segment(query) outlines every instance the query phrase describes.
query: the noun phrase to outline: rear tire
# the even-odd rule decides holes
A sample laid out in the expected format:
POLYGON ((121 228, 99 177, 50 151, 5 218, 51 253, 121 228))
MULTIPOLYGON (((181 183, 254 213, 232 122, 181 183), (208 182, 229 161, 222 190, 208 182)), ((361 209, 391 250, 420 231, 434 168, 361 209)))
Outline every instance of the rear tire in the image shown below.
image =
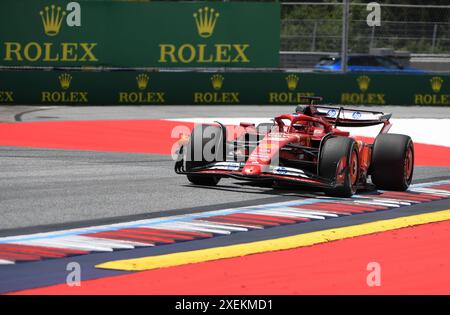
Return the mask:
POLYGON ((373 147, 372 160, 370 169, 372 182, 380 189, 401 191, 405 191, 409 186, 413 177, 414 163, 414 148, 412 140, 409 136, 398 134, 381 134, 376 137, 373 147))
POLYGON ((326 193, 333 196, 342 197, 350 197, 356 192, 359 175, 359 161, 358 152, 355 140, 351 138, 337 136, 327 139, 321 149, 319 169, 319 175, 332 181, 336 181, 339 177, 344 181, 334 188, 328 189, 327 188, 326 193))
MULTIPOLYGON (((226 155, 226 130, 223 130, 221 127, 208 125, 198 125, 193 130, 187 145, 186 158, 186 169, 188 172, 194 168, 204 166, 211 163, 225 161, 226 155), (209 156, 205 156, 205 152, 211 155, 209 156), (214 144, 209 143, 214 139, 214 144), (206 151, 204 148, 208 146, 206 151)), ((219 176, 207 174, 190 174, 186 176, 190 182, 197 185, 213 186, 217 185, 220 180, 219 176)))

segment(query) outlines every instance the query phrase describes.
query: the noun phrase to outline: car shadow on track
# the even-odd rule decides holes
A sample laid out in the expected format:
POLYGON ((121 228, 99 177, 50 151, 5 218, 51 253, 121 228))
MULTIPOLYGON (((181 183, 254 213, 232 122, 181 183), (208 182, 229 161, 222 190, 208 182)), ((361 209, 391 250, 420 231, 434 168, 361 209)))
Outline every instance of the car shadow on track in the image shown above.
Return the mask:
POLYGON ((318 190, 310 189, 306 187, 300 187, 297 189, 293 189, 291 185, 291 187, 273 187, 270 185, 264 185, 257 183, 251 183, 241 182, 237 183, 232 183, 241 187, 239 187, 228 185, 205 186, 190 184, 185 184, 181 186, 192 188, 207 189, 221 191, 235 192, 242 193, 253 193, 265 195, 280 196, 287 196, 291 197, 295 196, 302 197, 311 197, 324 196, 324 193, 318 190))
MULTIPOLYGON (((206 186, 191 184, 184 184, 181 186, 190 188, 207 189, 221 191, 244 193, 249 193, 267 195, 275 196, 298 197, 309 198, 324 197, 328 196, 321 189, 304 186, 280 185, 273 185, 272 183, 246 182, 233 182, 233 186, 224 184, 215 186, 206 186)), ((359 189, 357 194, 369 193, 373 194, 378 192, 374 186, 370 186, 365 189, 359 189)))

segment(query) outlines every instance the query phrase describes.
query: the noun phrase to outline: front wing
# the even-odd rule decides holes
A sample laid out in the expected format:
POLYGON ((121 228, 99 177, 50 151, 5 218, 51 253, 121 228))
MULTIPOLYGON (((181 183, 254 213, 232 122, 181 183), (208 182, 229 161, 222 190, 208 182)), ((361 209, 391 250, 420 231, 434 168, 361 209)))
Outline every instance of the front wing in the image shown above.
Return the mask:
POLYGON ((334 188, 337 186, 336 182, 316 175, 316 174, 296 168, 270 165, 264 165, 264 169, 259 174, 255 175, 244 174, 243 170, 245 163, 241 162, 216 162, 205 165, 205 166, 193 168, 188 171, 184 171, 183 163, 177 162, 175 166, 175 171, 177 174, 192 175, 211 175, 213 174, 222 177, 226 177, 249 181, 259 181, 276 180, 282 182, 300 185, 306 185, 321 188, 334 188))

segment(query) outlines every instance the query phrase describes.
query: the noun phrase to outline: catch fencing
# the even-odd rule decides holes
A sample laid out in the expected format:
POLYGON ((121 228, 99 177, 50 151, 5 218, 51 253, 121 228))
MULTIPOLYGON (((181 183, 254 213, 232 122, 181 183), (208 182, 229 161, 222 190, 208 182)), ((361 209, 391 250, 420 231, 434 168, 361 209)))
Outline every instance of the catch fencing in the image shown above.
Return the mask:
MULTIPOLYGON (((348 34, 343 33, 343 1, 330 1, 328 2, 283 2, 281 8, 281 26, 280 41, 282 66, 290 68, 294 67, 311 68, 321 57, 340 54, 342 50, 343 35, 348 38, 348 53, 369 53, 389 55, 410 58, 419 62, 424 58, 435 63, 444 63, 442 71, 450 71, 448 64, 450 60, 450 5, 421 5, 385 4, 380 0, 380 26, 368 26, 367 17, 372 11, 367 8, 368 3, 350 2, 348 20, 348 34)), ((431 70, 439 70, 438 66, 431 70)))

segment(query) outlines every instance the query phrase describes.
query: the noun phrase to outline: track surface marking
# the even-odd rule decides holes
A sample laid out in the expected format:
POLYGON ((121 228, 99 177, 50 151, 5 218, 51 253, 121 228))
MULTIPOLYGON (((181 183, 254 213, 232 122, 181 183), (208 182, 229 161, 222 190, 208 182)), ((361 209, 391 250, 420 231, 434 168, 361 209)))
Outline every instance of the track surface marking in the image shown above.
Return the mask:
POLYGON ((82 282, 81 287, 71 287, 60 285, 18 292, 18 294, 173 294, 177 295, 188 294, 346 294, 450 294, 450 251, 446 250, 450 239, 450 220, 341 240, 313 246, 253 255, 242 257, 140 272, 131 274, 82 282), (369 262, 379 263, 381 268, 381 287, 371 287, 367 285, 368 267, 369 262))
POLYGON ((405 217, 395 219, 379 221, 348 227, 320 231, 264 241, 213 248, 188 252, 183 252, 160 256, 156 256, 125 260, 108 262, 97 266, 99 268, 138 271, 177 266, 186 264, 210 261, 220 259, 231 258, 273 251, 289 249, 308 246, 348 238, 380 232, 427 223, 450 220, 450 210, 446 210, 432 213, 405 217))

